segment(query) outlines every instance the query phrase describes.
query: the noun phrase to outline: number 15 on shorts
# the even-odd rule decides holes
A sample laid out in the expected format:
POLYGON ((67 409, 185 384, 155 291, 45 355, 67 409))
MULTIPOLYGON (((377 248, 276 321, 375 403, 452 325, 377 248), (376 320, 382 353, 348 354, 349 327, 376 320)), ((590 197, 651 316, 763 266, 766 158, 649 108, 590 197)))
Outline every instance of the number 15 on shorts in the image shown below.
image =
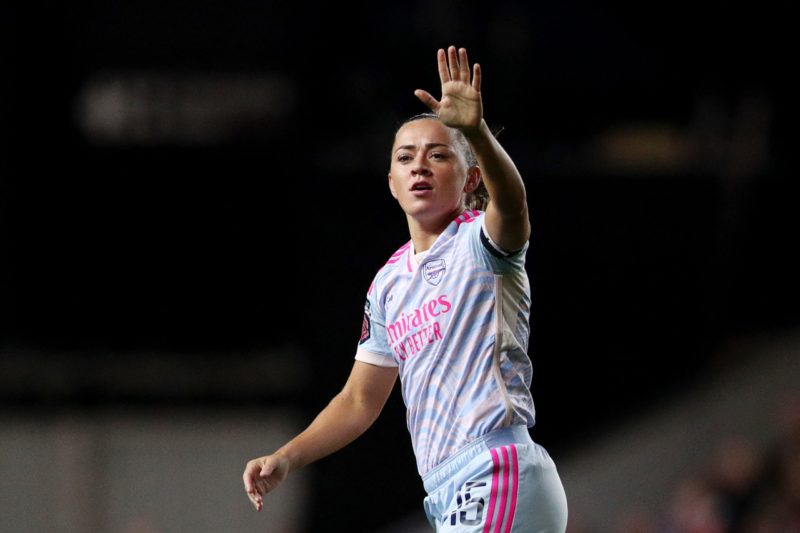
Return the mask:
POLYGON ((453 526, 459 525, 472 526, 480 524, 483 518, 483 511, 485 503, 483 498, 476 497, 471 493, 474 489, 487 486, 485 482, 477 481, 468 481, 456 494, 457 509, 452 512, 450 516, 450 525, 453 526))

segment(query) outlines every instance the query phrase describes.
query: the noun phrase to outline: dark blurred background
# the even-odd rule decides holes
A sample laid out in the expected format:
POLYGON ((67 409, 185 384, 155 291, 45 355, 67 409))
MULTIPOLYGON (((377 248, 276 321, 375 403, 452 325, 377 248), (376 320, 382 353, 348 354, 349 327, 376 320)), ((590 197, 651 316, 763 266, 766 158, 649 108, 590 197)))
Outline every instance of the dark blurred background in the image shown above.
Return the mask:
MULTIPOLYGON (((720 349, 737 336, 788 329, 798 323, 797 183, 793 134, 789 2, 746 4, 723 2, 678 3, 480 2, 443 0, 400 4, 303 2, 120 2, 2 5, 0 237, 0 350, 17 355, 4 361, 7 384, 0 396, 6 410, 101 409, 111 405, 203 409, 264 408, 275 404, 299 406, 309 420, 343 384, 352 363, 366 288, 389 255, 408 239, 404 216, 387 191, 386 174, 393 131, 403 118, 425 110, 412 93, 418 87, 438 93, 435 49, 452 44, 467 47, 472 61, 482 63, 485 116, 525 177, 534 230, 527 264, 533 291, 531 350, 538 423, 532 434, 557 458, 657 404, 682 387, 700 385, 719 364, 720 349), (275 364, 258 364, 258 353, 295 353, 301 367, 275 356, 275 364), (142 352, 169 363, 141 366, 142 352)), ((421 507, 422 490, 411 454, 401 399, 396 391, 382 418, 363 439, 317 466, 309 531, 339 531, 358 513, 367 532, 421 507), (392 498, 352 497, 365 488, 392 498)))

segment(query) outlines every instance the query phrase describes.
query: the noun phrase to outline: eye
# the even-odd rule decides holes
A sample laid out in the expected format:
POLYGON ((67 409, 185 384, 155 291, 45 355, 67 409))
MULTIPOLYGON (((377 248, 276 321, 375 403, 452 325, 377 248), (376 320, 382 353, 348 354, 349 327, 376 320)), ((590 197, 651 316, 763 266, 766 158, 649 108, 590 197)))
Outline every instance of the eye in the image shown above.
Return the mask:
POLYGON ((397 155, 396 160, 401 163, 405 163, 411 161, 413 158, 410 154, 406 153, 401 153, 397 155))
POLYGON ((439 161, 448 159, 448 154, 447 154, 443 152, 431 152, 429 157, 432 159, 439 161))

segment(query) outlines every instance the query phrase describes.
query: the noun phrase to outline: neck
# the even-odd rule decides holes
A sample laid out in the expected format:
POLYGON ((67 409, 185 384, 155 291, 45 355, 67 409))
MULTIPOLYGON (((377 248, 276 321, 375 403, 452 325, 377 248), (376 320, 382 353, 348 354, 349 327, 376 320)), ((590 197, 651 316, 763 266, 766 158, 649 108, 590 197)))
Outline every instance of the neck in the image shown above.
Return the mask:
POLYGON ((428 250, 434 243, 438 237, 456 217, 464 211, 463 206, 446 215, 432 220, 426 220, 412 217, 407 215, 408 226, 411 239, 416 253, 422 252, 428 250))

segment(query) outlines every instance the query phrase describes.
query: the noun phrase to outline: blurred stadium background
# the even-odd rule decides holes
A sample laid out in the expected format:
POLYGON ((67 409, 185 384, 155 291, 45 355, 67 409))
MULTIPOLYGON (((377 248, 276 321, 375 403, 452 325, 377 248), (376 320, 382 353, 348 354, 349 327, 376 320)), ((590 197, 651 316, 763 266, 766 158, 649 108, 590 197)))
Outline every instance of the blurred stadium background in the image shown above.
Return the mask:
POLYGON ((793 109, 797 96, 789 83, 790 3, 637 3, 413 1, 400 4, 246 1, 171 3, 156 2, 4 3, 0 8, 3 80, 0 103, 0 530, 14 532, 425 532, 422 498, 397 390, 376 425, 352 447, 305 470, 271 498, 264 514, 253 513, 240 486, 245 461, 270 451, 307 423, 345 381, 353 357, 365 292, 375 272, 407 237, 404 218, 386 189, 385 177, 392 132, 403 118, 424 110, 412 94, 415 88, 438 89, 434 50, 452 44, 468 47, 472 60, 483 64, 485 114, 525 176, 534 227, 528 263, 533 293, 531 351, 538 422, 532 433, 557 459, 571 503, 570 532, 797 531, 800 502, 798 445, 800 361, 798 221, 793 109))

